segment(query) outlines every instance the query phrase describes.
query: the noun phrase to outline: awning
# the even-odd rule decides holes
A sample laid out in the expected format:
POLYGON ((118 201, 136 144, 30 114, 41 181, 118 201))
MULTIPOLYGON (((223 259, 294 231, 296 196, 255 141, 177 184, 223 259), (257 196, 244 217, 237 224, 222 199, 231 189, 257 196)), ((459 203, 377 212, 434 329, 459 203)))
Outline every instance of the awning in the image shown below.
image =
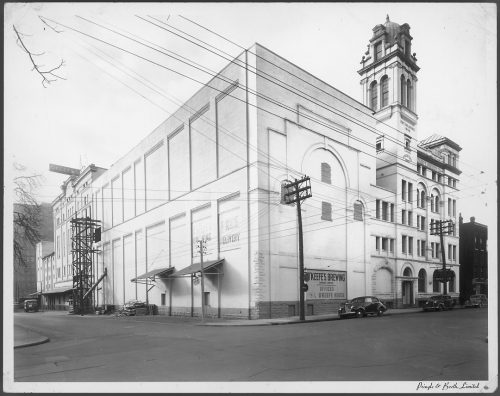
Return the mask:
MULTIPOLYGON (((194 273, 201 272, 201 263, 195 263, 181 270, 174 273, 171 277, 179 277, 189 275, 194 273)), ((216 266, 224 261, 224 259, 221 259, 217 260, 207 261, 203 263, 204 272, 205 274, 207 270, 216 266)))
POLYGON ((41 295, 43 293, 36 291, 38 292, 30 293, 29 296, 31 296, 41 295))
POLYGON ((131 279, 131 282, 136 282, 141 280, 154 279, 156 276, 160 278, 166 276, 172 272, 173 272, 174 268, 175 267, 169 267, 165 268, 160 268, 151 270, 135 278, 131 279))
POLYGON ((52 294, 63 293, 68 292, 73 290, 73 288, 63 287, 58 287, 60 288, 55 288, 51 290, 41 292, 43 293, 41 294, 52 294))

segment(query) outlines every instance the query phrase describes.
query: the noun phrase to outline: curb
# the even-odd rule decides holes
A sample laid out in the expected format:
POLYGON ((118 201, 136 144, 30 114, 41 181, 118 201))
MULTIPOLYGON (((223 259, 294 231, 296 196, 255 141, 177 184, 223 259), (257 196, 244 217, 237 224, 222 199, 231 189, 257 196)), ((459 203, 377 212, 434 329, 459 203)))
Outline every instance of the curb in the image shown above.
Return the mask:
POLYGON ((48 337, 44 337, 40 339, 39 340, 30 342, 24 343, 18 345, 14 345, 14 349, 17 349, 27 347, 34 346, 46 343, 50 341, 48 337))

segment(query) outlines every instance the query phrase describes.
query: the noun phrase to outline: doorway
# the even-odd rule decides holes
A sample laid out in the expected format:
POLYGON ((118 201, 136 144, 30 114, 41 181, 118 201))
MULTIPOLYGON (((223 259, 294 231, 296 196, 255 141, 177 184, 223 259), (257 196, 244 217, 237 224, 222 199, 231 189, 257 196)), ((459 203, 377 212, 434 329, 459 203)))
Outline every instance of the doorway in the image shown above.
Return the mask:
POLYGON ((403 281, 402 284, 402 298, 403 306, 405 307, 412 306, 413 304, 413 282, 411 281, 403 281))

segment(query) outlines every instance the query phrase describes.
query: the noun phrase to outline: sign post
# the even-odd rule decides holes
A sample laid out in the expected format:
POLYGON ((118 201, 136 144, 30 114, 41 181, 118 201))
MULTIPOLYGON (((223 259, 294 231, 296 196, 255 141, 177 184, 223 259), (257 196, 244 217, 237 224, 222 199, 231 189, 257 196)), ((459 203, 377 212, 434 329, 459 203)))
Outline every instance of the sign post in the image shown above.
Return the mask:
POLYGON ((446 295, 447 293, 447 285, 449 280, 452 280, 452 271, 446 268, 445 250, 443 233, 450 234, 453 227, 453 224, 451 220, 436 220, 431 227, 431 235, 438 235, 439 233, 440 239, 442 259, 442 268, 438 274, 437 279, 439 282, 443 283, 443 294, 446 295), (445 224, 446 229, 442 226, 445 224))

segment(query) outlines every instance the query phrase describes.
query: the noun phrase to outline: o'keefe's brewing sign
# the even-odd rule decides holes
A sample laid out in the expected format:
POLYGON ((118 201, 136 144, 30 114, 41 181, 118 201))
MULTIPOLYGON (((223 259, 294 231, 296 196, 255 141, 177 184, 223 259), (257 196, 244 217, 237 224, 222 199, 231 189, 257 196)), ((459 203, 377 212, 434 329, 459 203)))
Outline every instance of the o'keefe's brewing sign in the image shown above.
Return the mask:
POLYGON ((310 300, 317 299, 346 299, 346 271, 335 271, 321 270, 305 269, 305 281, 308 286, 308 290, 306 293, 306 299, 310 300))

